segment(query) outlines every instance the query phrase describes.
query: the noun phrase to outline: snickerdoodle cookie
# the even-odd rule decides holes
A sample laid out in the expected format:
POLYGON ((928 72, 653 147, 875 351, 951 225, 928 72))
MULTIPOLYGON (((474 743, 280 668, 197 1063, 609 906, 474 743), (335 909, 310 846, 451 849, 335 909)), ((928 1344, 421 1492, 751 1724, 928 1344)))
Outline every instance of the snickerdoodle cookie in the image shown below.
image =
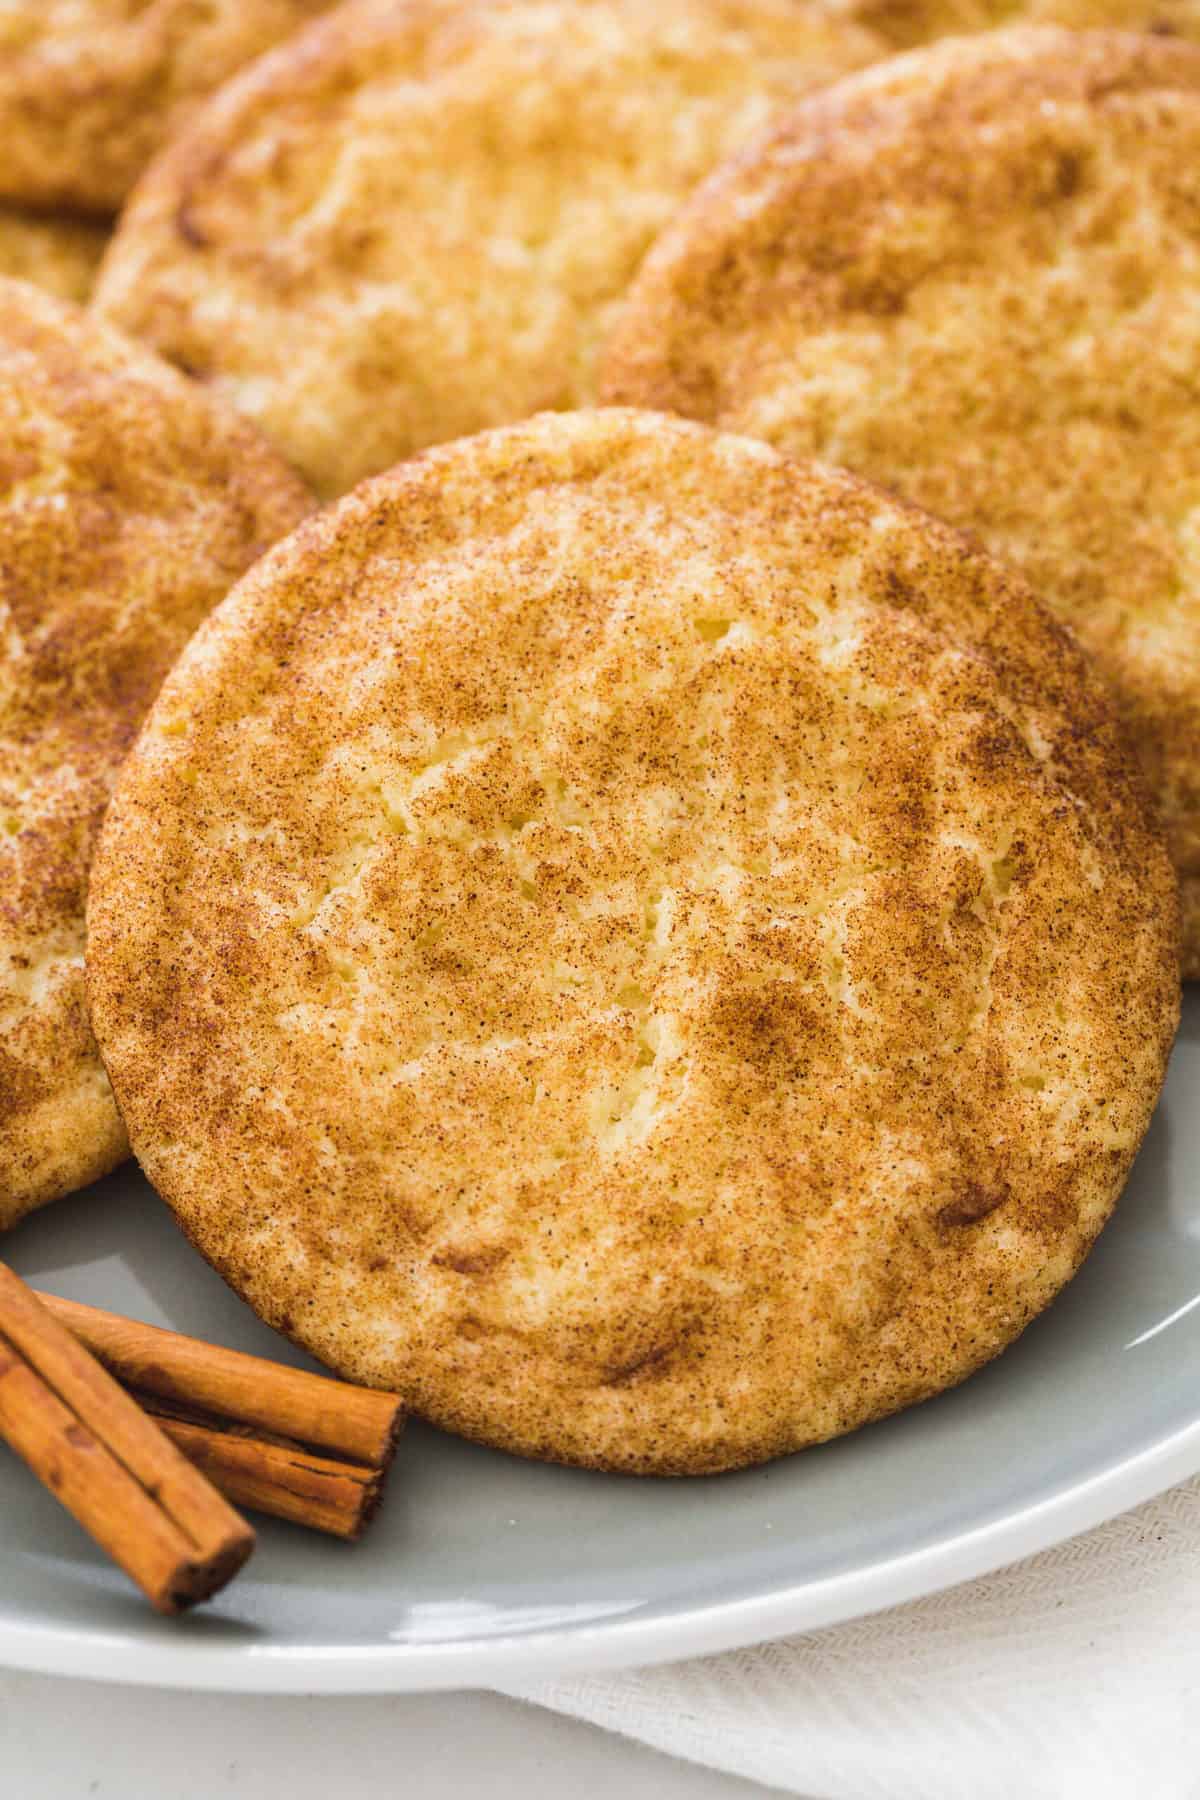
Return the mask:
POLYGON ((195 625, 267 544, 297 523, 311 504, 303 487, 254 430, 144 349, 67 305, 24 283, 0 280, 0 1225, 105 1173, 127 1152, 125 1134, 88 1024, 83 975, 84 903, 91 852, 115 772, 164 674, 195 625))
POLYGON ((871 477, 981 536, 988 548, 1011 559, 1095 655, 1112 686, 1163 813, 1184 892, 1185 973, 1200 972, 1200 47, 1125 34, 1017 30, 916 51, 807 100, 705 185, 649 256, 614 335, 603 386, 609 400, 666 408, 763 438, 790 454, 821 457, 871 477))
POLYGON ((1111 1210, 1154 1105, 1177 1015, 1176 890, 1103 687, 1023 582, 943 525, 848 476, 674 419, 616 410, 551 415, 431 451, 368 483, 267 554, 200 630, 168 679, 120 780, 95 864, 89 913, 90 990, 97 1034, 138 1157, 198 1247, 267 1320, 350 1377, 400 1388, 438 1424, 528 1455, 641 1472, 700 1472, 746 1464, 843 1432, 958 1381, 1008 1343, 1070 1277, 1111 1210))
POLYGON ((66 206, 104 214, 115 212, 149 159, 201 99, 245 63, 327 8, 331 0, 5 0, 0 12, 0 198, 42 206, 66 206))
POLYGON ((796 0, 358 0, 321 21, 226 88, 152 167, 123 219, 99 282, 99 308, 254 417, 325 495, 336 494, 421 446, 592 396, 594 349, 643 253, 698 179, 758 130, 782 102, 881 53, 873 38, 796 0))

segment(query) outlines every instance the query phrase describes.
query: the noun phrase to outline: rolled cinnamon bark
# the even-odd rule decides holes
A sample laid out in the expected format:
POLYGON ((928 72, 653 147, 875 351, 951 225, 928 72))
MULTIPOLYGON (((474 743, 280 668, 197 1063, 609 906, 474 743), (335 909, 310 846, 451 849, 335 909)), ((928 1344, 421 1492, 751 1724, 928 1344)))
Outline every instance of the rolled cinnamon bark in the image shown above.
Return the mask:
POLYGON ((289 1368, 52 1295, 39 1294, 42 1304, 105 1365, 190 1460, 234 1503, 349 1540, 359 1537, 379 1506, 405 1412, 400 1397, 289 1368))
POLYGON ((404 1410, 400 1396, 357 1386, 241 1353, 63 1298, 39 1292, 40 1302, 126 1386, 209 1412, 369 1466, 387 1467, 403 1422, 404 1410))
POLYGON ((254 1531, 73 1336, 46 1309, 12 1271, 0 1263, 0 1434, 80 1523, 141 1588, 157 1611, 171 1615, 212 1596, 242 1567, 254 1548, 254 1531))
POLYGON ((360 1537, 382 1502, 387 1472, 385 1468, 326 1458, 294 1442, 266 1437, 215 1417, 185 1416, 154 1396, 142 1395, 136 1398, 183 1454, 236 1505, 350 1541, 360 1537))

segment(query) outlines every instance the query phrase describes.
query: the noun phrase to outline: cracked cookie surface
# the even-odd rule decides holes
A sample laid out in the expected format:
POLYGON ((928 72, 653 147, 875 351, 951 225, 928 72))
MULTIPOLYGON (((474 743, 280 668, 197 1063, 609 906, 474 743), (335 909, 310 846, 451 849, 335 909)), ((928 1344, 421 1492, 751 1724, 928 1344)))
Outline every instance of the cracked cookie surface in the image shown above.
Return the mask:
POLYGON ((1118 33, 1019 29, 917 51, 811 97, 704 186, 647 258, 614 334, 601 384, 608 400, 668 409, 854 469, 979 535, 990 550, 1013 561, 1097 658, 1114 691, 1165 820, 1184 895, 1184 973, 1200 976, 1200 258, 1200 46, 1118 33))
POLYGON ((208 383, 256 420, 327 498, 425 445, 592 398, 594 351, 642 255, 698 179, 760 129, 782 102, 883 52, 871 35, 793 0, 357 0, 302 34, 218 96, 152 167, 125 215, 102 274, 96 303, 105 314, 208 383))
POLYGON ((199 1248, 267 1320, 352 1378, 397 1387, 438 1424, 529 1455, 645 1472, 696 1472, 746 1464, 839 1433, 955 1382, 1013 1338, 1072 1273, 1111 1209, 1155 1101, 1178 1009, 1174 881, 1105 698, 1074 645, 1020 582, 944 526, 852 479, 674 419, 617 410, 549 416, 432 451, 368 483, 270 552, 201 629, 168 680, 121 779, 96 864, 88 919, 96 1030, 140 1160, 199 1248))
POLYGON ((6 152, 0 162, 0 196, 24 204, 68 207, 100 214, 115 213, 151 157, 200 100, 240 68, 329 6, 331 0, 54 0, 6 0, 0 11, 0 127, 6 152))
POLYGON ((312 504, 304 488, 248 424, 228 414, 155 357, 74 309, 23 283, 0 280, 0 1228, 107 1172, 128 1152, 125 1136, 88 1022, 83 977, 84 905, 90 856, 114 775, 165 673, 192 629, 266 545, 296 524, 312 504))

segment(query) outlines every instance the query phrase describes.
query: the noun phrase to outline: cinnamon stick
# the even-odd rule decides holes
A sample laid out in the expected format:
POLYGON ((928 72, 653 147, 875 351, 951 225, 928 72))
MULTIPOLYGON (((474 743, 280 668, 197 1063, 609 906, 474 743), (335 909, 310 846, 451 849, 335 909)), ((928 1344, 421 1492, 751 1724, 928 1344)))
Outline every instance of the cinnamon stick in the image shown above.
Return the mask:
POLYGON ((144 1592, 158 1612, 170 1615, 212 1596, 232 1578, 251 1554, 255 1540, 252 1529, 74 1337, 57 1321, 8 1267, 0 1262, 0 1434, 144 1592))
POLYGON ((360 1537, 382 1502, 387 1469, 323 1457, 290 1440, 268 1438, 219 1418, 186 1417, 156 1396, 137 1395, 139 1402, 183 1453, 237 1506, 271 1515, 351 1542, 360 1537))
POLYGON ((384 1468, 390 1460, 403 1419, 403 1402, 396 1394, 367 1389, 228 1349, 47 1293, 37 1297, 124 1385, 274 1433, 355 1462, 384 1468))
POLYGON ((186 1455, 235 1503, 346 1539, 358 1538, 378 1507, 404 1415, 401 1398, 249 1356, 52 1295, 41 1294, 42 1303, 118 1378, 186 1455))

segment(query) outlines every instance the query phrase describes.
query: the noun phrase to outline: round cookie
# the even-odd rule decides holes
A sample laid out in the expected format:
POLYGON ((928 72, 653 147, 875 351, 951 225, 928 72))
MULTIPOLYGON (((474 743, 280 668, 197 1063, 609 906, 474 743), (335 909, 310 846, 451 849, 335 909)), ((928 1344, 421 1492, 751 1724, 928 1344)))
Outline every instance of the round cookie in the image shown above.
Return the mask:
POLYGON ((87 299, 110 233, 108 228, 100 223, 63 216, 32 213, 0 204, 0 276, 31 282, 66 300, 82 303, 87 299))
POLYGON ((872 477, 960 525, 1015 562, 1103 665, 1157 794, 1184 890, 1184 973, 1200 975, 1200 309, 1200 49, 1170 39, 1021 29, 917 51, 801 104, 753 149, 714 175, 648 257, 614 336, 602 385, 609 400, 663 407, 763 438, 790 454, 822 457, 872 477))
POLYGON ((879 53, 875 40, 794 0, 370 0, 342 7, 228 87, 152 167, 122 222, 98 286, 100 310, 252 414, 323 494, 333 496, 420 446, 591 397, 594 349, 643 253, 696 181, 764 124, 778 103, 879 53))
POLYGON ((101 214, 116 211, 148 161, 198 102, 241 66, 324 10, 332 0, 125 0, 7 0, 0 12, 0 125, 5 149, 0 164, 0 198, 47 207, 63 205, 101 214))
POLYGON ((1155 1102, 1177 1016, 1176 887, 1105 695, 1070 638, 1011 575, 946 527, 842 473, 786 462, 764 446, 654 415, 615 411, 551 415, 435 450, 362 487, 265 556, 201 629, 170 676, 120 779, 95 864, 89 910, 89 986, 97 1034, 139 1159, 198 1247, 267 1320, 353 1379, 399 1387, 437 1424, 528 1455, 643 1472, 701 1472, 742 1465, 842 1432, 957 1381, 1009 1342, 1072 1274, 1113 1205, 1155 1102))
POLYGON ((297 523, 312 504, 298 481, 247 423, 227 414, 174 370, 66 304, 23 283, 0 281, 0 1227, 110 1170, 127 1152, 126 1139, 87 1019, 83 970, 84 904, 90 855, 115 772, 164 674, 193 628, 267 544, 297 523))
POLYGON ((974 33, 1019 24, 1054 25, 1076 29, 1119 29, 1200 39, 1200 0, 826 0, 834 17, 849 19, 873 31, 894 50, 921 46, 943 37, 974 33))

